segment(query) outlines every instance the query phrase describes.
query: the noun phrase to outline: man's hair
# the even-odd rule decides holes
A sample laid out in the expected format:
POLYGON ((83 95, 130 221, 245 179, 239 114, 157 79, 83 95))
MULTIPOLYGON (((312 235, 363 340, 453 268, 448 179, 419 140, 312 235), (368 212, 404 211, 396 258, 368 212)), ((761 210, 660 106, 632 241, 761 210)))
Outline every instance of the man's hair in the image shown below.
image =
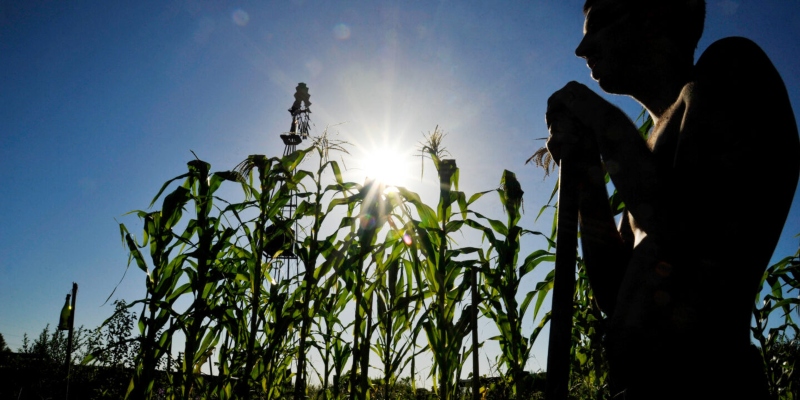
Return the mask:
MULTIPOLYGON (((667 34, 675 38, 680 44, 688 46, 692 49, 696 48, 704 28, 705 12, 706 8, 705 0, 615 0, 636 14, 643 15, 648 12, 655 12, 668 28, 667 34)), ((598 0, 586 0, 583 9, 585 15, 598 0)))

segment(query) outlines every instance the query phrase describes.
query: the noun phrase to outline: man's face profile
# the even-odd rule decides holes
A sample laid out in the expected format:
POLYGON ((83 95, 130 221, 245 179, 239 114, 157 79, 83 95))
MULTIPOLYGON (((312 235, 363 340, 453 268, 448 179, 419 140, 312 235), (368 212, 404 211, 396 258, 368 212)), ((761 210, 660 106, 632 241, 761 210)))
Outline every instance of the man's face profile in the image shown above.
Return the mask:
POLYGON ((583 39, 575 50, 577 56, 586 59, 587 65, 591 71, 591 77, 598 82, 603 90, 609 93, 622 94, 630 94, 629 87, 647 69, 643 62, 646 58, 644 51, 648 50, 648 45, 642 38, 646 36, 644 29, 623 2, 616 0, 600 0, 592 3, 586 11, 583 39))

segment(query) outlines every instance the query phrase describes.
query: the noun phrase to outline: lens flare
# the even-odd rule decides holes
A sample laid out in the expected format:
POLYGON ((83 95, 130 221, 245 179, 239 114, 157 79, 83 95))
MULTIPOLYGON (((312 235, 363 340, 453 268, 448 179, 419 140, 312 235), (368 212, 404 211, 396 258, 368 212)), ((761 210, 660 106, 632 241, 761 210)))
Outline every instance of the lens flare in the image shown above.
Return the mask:
POLYGON ((376 218, 370 214, 366 214, 360 217, 360 223, 361 229, 367 230, 376 228, 376 218))
POLYGON ((232 19, 235 24, 239 26, 245 26, 248 24, 249 20, 249 14, 245 11, 241 9, 237 9, 232 12, 232 19))
POLYGON ((336 39, 341 40, 346 40, 350 38, 351 32, 349 26, 343 23, 338 23, 340 24, 335 25, 333 29, 333 32, 336 39))
POLYGON ((408 246, 411 246, 413 242, 413 239, 411 235, 406 231, 404 233, 402 238, 404 243, 408 246))

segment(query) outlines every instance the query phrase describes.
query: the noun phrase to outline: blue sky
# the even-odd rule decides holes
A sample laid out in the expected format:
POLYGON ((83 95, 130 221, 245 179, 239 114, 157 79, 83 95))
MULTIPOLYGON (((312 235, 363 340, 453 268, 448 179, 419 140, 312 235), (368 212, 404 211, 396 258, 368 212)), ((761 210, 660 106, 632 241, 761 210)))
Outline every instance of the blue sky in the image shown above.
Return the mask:
MULTIPOLYGON (((351 155, 345 159, 352 180, 361 181, 368 167, 361 160, 386 149, 401 156, 396 168, 405 174, 403 186, 427 194, 433 178, 419 179, 419 161, 413 154, 423 134, 438 126, 448 133, 445 144, 461 169, 461 189, 469 194, 496 187, 503 169, 515 170, 526 193, 524 227, 548 231, 549 221, 534 222, 535 214, 549 196, 554 181, 524 162, 543 143, 545 102, 550 94, 572 79, 599 91, 583 61, 572 54, 582 30, 581 0, 483 2, 421 1, 330 2, 303 0, 277 2, 184 0, 121 2, 82 1, 52 2, 34 0, 0 2, 0 212, 0 331, 13 350, 21 345, 23 333, 35 336, 46 324, 55 325, 64 299, 73 281, 79 284, 76 324, 95 328, 114 308, 102 305, 124 273, 127 255, 118 235, 118 221, 138 233, 141 224, 127 211, 146 208, 163 181, 183 173, 192 150, 216 170, 229 170, 249 154, 280 155, 284 147, 277 135, 289 129, 289 109, 297 82, 306 82, 311 91, 313 135, 333 124, 338 138, 351 142, 351 155)), ((750 37, 763 47, 783 77, 797 114, 800 104, 800 2, 771 0, 755 2, 710 0, 701 51, 716 39, 731 35, 750 37)), ((795 253, 800 225, 800 194, 796 196, 776 257, 795 253)), ((144 295, 140 271, 132 269, 113 297, 133 300, 144 295)), ((628 98, 603 95, 635 117, 641 108, 628 98)), ((476 206, 489 215, 501 211, 493 197, 476 206)), ((545 366, 543 349, 538 345, 533 370, 545 366)), ((757 219, 757 204, 742 214, 757 219)))

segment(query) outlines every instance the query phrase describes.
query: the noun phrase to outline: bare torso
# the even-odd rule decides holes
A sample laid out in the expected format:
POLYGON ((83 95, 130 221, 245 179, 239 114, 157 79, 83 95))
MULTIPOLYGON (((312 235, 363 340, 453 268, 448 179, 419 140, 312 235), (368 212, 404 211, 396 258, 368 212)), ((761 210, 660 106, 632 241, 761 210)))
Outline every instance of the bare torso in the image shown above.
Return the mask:
POLYGON ((647 200, 638 199, 637 212, 626 212, 619 227, 620 237, 628 237, 633 247, 625 267, 610 321, 607 344, 612 364, 628 383, 657 393, 655 386, 690 371, 699 378, 694 382, 712 382, 722 379, 751 379, 748 351, 750 318, 758 283, 773 252, 788 212, 800 170, 800 146, 793 114, 780 78, 760 49, 746 39, 734 38, 715 43, 698 63, 696 79, 685 86, 676 102, 661 116, 647 143, 654 165, 655 194, 647 200))

